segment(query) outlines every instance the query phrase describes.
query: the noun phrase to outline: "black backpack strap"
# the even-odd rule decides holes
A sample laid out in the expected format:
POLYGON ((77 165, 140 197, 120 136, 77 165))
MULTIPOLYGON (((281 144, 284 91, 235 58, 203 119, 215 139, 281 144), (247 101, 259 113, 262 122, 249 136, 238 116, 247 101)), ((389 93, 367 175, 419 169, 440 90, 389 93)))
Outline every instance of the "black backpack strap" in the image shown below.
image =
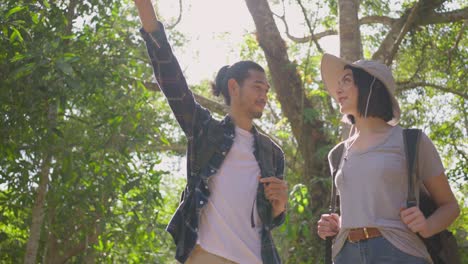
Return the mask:
POLYGON ((422 133, 420 129, 403 129, 403 138, 404 142, 407 165, 408 185, 407 208, 417 206, 417 188, 416 184, 418 181, 418 170, 417 166, 419 141, 421 133, 422 133))
POLYGON ((337 198, 337 193, 335 184, 334 184, 337 172, 338 172, 340 165, 341 167, 342 158, 344 150, 344 143, 340 143, 331 153, 329 161, 331 165, 330 167, 332 179, 331 190, 330 204, 329 209, 330 213, 334 213, 336 212, 337 198))
MULTIPOLYGON (((332 175, 331 189, 331 193, 329 211, 331 213, 336 213, 337 203, 337 193, 335 183, 335 178, 338 171, 340 167, 342 162, 342 158, 344 150, 344 143, 341 143, 335 147, 330 154, 329 158, 331 177, 332 175)), ((325 245, 325 264, 332 264, 332 237, 327 237, 325 245)))

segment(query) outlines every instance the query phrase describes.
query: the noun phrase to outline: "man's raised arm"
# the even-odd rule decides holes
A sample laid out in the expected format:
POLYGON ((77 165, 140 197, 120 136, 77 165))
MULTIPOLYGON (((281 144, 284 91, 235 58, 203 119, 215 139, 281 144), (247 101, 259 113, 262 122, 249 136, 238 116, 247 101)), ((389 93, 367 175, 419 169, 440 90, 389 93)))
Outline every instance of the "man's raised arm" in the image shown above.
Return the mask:
POLYGON ((153 67, 154 75, 172 110, 179 124, 186 135, 190 137, 198 132, 202 123, 211 118, 210 112, 203 108, 195 101, 194 97, 187 84, 183 73, 177 60, 173 53, 170 45, 167 40, 166 34, 163 26, 156 16, 151 0, 133 0, 136 5, 143 28, 141 32, 146 44, 148 53, 153 67))
POLYGON ((160 30, 157 16, 156 16, 151 0, 134 0, 134 2, 137 8, 142 25, 144 30, 149 33, 160 30))

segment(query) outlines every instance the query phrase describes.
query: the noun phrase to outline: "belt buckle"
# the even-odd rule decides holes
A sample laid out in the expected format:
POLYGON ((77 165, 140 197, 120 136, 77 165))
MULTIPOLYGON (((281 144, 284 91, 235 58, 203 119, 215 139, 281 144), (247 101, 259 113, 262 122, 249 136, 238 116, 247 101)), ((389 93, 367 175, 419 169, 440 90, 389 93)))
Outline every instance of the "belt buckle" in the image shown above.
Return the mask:
MULTIPOLYGON (((362 230, 364 234, 366 240, 370 238, 370 236, 366 227, 362 228, 355 229, 356 231, 360 231, 362 230)), ((347 240, 352 243, 356 243, 362 240, 365 240, 363 239, 352 240, 351 238, 351 235, 348 235, 348 236, 347 240)))
POLYGON ((364 226, 363 231, 365 235, 365 238, 368 239, 369 239, 369 234, 366 227, 365 228, 364 226))

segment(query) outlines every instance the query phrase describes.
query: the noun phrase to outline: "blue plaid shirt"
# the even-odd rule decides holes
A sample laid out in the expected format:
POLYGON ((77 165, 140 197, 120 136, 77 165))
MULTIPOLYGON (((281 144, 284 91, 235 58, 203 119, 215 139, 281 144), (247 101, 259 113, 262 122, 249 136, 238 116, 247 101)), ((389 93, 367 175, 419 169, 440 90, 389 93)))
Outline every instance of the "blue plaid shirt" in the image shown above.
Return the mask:
MULTIPOLYGON (((166 229, 172 235, 176 245, 176 259, 182 263, 186 261, 196 244, 198 235, 198 227, 201 210, 207 203, 210 193, 208 187, 208 179, 218 171, 232 145, 235 134, 234 130, 235 126, 231 118, 227 116, 218 124, 223 132, 221 143, 204 168, 194 168, 197 150, 200 146, 197 141, 203 135, 208 136, 208 142, 212 132, 207 129, 212 117, 209 111, 198 104, 188 86, 178 62, 173 53, 169 44, 162 24, 159 25, 162 30, 147 34, 142 28, 140 31, 146 43, 147 49, 154 71, 159 86, 166 97, 177 120, 188 140, 187 155, 187 184, 183 192, 179 206, 166 229)), ((263 263, 272 264, 280 264, 281 260, 274 245, 271 234, 273 228, 282 224, 285 218, 285 212, 273 219, 271 205, 265 197, 263 191, 263 185, 259 183, 257 193, 257 211, 262 222, 261 241, 261 252, 263 263)), ((284 156, 282 150, 271 141, 276 178, 283 179, 284 169, 284 156)), ((258 152, 258 133, 254 126, 252 130, 254 136, 255 144, 254 154, 261 169, 262 168, 258 152)), ((262 170, 262 177, 268 177, 266 173, 262 170)))

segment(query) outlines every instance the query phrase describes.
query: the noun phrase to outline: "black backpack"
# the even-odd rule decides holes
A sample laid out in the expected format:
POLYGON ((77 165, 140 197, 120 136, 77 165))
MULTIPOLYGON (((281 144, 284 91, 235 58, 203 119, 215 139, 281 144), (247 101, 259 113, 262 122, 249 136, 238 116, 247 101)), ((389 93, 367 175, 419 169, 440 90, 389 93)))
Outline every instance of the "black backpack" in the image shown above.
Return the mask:
MULTIPOLYGON (((462 264, 458 252, 458 246, 455 238, 451 232, 447 230, 443 230, 443 231, 428 238, 424 238, 420 236, 432 258, 434 264, 462 264)), ((421 133, 421 129, 404 129, 403 136, 407 161, 408 177, 408 190, 407 207, 417 206, 416 191, 416 184, 419 178, 417 164, 418 151, 419 141, 421 133)), ((426 192, 420 189, 419 194, 419 208, 427 219, 437 208, 436 204, 426 192)))

